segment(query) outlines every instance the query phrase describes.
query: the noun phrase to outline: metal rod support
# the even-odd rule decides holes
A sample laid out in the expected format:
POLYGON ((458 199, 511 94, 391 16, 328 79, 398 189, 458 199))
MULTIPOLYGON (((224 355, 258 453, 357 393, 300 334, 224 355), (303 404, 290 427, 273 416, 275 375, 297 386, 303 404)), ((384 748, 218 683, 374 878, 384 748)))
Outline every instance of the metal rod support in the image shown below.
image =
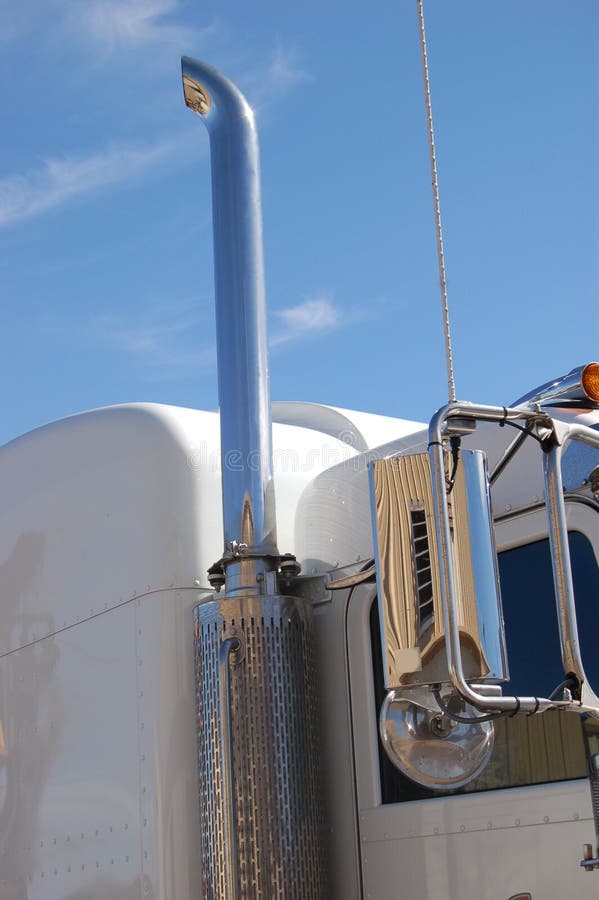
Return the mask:
POLYGON ((596 432, 577 425, 569 425, 560 429, 558 441, 545 453, 543 459, 545 486, 545 498, 549 523, 549 536, 562 659, 565 673, 575 675, 581 685, 581 700, 584 705, 599 706, 599 701, 586 677, 581 654, 569 548, 566 511, 562 480, 561 461, 565 446, 572 438, 599 449, 599 436, 596 432))

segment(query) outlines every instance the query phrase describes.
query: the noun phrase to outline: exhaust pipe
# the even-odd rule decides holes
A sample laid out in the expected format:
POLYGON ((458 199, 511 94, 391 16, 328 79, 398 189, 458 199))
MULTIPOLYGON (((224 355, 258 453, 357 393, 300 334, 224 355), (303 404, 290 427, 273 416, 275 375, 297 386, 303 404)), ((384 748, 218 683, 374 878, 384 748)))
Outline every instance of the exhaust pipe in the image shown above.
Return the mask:
POLYGON ((240 559, 276 560, 278 556, 272 465, 271 419, 266 330, 266 318, 258 141, 253 112, 241 92, 217 70, 184 56, 182 63, 185 104, 202 117, 209 133, 211 154, 213 225, 218 370, 221 440, 224 528, 223 566, 228 575, 228 590, 255 588, 255 584, 235 584, 232 575, 239 576, 239 566, 230 571, 229 564, 240 559))
POLYGON ((258 143, 253 113, 240 91, 215 69, 184 56, 182 63, 185 103, 203 118, 210 135, 224 528, 224 555, 208 570, 211 584, 224 592, 199 605, 194 612, 194 633, 203 897, 224 900, 258 899, 320 900, 326 896, 322 813, 320 799, 317 705, 311 610, 308 601, 280 592, 300 570, 293 555, 278 553, 272 467, 272 437, 268 375, 258 143))

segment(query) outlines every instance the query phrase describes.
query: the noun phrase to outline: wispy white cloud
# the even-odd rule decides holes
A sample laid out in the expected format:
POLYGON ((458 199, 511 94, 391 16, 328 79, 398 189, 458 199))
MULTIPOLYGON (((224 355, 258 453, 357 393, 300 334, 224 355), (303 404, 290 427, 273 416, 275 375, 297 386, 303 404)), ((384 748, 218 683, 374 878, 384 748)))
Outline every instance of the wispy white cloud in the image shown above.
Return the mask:
POLYGON ((188 303, 151 304, 146 314, 136 319, 113 314, 93 316, 88 322, 86 329, 91 340, 120 352, 134 361, 141 362, 150 377, 161 380, 180 376, 214 366, 216 361, 216 351, 213 345, 198 347, 193 337, 202 333, 202 315, 198 302, 188 303))
POLYGON ((259 111, 264 107, 277 100, 301 84, 310 80, 311 76, 301 65, 297 54, 294 50, 277 44, 266 66, 246 72, 243 81, 245 89, 253 107, 259 111))
POLYGON ((170 159, 176 153, 180 156, 184 154, 186 146, 185 141, 169 139, 157 142, 150 146, 113 146, 104 151, 85 156, 69 156, 46 160, 39 169, 28 173, 8 176, 0 180, 0 226, 6 226, 22 220, 36 216, 61 205, 73 198, 104 187, 140 177, 170 159))
MULTIPOLYGON (((216 346, 212 343, 198 347, 196 337, 206 331, 199 300, 184 303, 150 304, 148 311, 139 317, 115 314, 97 315, 89 319, 85 328, 88 338, 128 357, 134 364, 141 363, 152 379, 168 379, 214 367, 216 363, 216 346)), ((311 299, 292 307, 273 313, 280 324, 269 342, 272 347, 291 343, 310 336, 335 330, 341 323, 340 312, 328 298, 311 299)))
POLYGON ((266 73, 268 81, 278 88, 278 90, 285 91, 309 79, 308 73, 300 66, 297 55, 295 51, 278 44, 275 49, 266 73))
POLYGON ((148 317, 135 323, 114 314, 95 315, 90 321, 90 327, 96 336, 128 352, 142 352, 153 353, 159 350, 161 345, 179 336, 198 324, 199 316, 194 314, 189 310, 185 309, 177 311, 170 317, 167 312, 150 313, 148 317))
POLYGON ((272 347, 302 339, 308 336, 335 330, 341 325, 341 319, 340 312, 329 298, 321 297, 313 299, 309 299, 300 304, 286 309, 275 311, 275 315, 279 322, 279 327, 274 332, 270 341, 272 347))
MULTIPOLYGON (((197 39, 197 31, 168 19, 179 11, 180 5, 176 0, 88 0, 72 6, 68 19, 72 27, 81 35, 109 50, 160 44, 183 44, 192 38, 197 39)), ((215 26, 211 26, 204 31, 212 31, 215 26)))
POLYGON ((121 50, 128 50, 150 46, 154 49, 161 44, 170 49, 174 45, 196 46, 205 37, 212 36, 219 30, 216 20, 201 28, 181 23, 186 12, 182 0, 69 0, 19 0, 0 0, 0 45, 28 38, 35 32, 77 44, 95 45, 103 53, 121 50))

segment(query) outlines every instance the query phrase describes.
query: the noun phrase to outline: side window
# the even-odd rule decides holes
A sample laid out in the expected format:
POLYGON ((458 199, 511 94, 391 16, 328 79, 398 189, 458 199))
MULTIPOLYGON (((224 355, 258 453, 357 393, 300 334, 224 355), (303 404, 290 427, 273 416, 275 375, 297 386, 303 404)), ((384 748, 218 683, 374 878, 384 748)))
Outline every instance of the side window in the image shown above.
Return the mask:
MULTIPOLYGON (((511 680, 504 685, 504 693, 548 696, 563 679, 555 605, 549 545, 546 539, 505 551, 499 555, 499 567, 511 680)), ((543 783, 586 777, 586 769, 582 723, 578 715, 550 711, 541 715, 500 719, 495 722, 495 747, 489 764, 479 778, 453 794, 543 783)), ((599 633, 599 570, 591 544, 582 533, 571 532, 569 538, 582 656, 591 685, 599 692, 599 659, 596 652, 596 637, 599 633)), ((395 769, 379 746, 382 797, 385 804, 439 795, 410 782, 395 769)), ((377 605, 375 601, 371 613, 371 632, 375 688, 378 710, 384 698, 384 690, 377 605)))

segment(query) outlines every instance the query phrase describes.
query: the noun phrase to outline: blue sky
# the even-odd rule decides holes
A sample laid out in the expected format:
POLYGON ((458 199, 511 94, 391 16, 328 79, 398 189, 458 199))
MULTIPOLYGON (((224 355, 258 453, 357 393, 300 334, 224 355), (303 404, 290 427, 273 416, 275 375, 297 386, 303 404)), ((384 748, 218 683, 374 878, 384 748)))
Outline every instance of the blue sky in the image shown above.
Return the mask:
MULTIPOLYGON (((273 398, 310 400, 424 421, 446 400, 446 382, 415 0, 365 3, 157 0, 0 0, 0 102, 4 132, 0 148, 0 282, 2 301, 2 442, 50 420, 91 407, 133 400, 150 400, 209 409, 217 405, 215 364, 209 167, 205 128, 183 105, 179 55, 203 58, 235 79, 257 110, 261 141, 264 223, 273 398)), ((599 7, 595 0, 425 1, 458 397, 483 402, 506 403, 553 376, 599 356, 597 130, 599 7)))

